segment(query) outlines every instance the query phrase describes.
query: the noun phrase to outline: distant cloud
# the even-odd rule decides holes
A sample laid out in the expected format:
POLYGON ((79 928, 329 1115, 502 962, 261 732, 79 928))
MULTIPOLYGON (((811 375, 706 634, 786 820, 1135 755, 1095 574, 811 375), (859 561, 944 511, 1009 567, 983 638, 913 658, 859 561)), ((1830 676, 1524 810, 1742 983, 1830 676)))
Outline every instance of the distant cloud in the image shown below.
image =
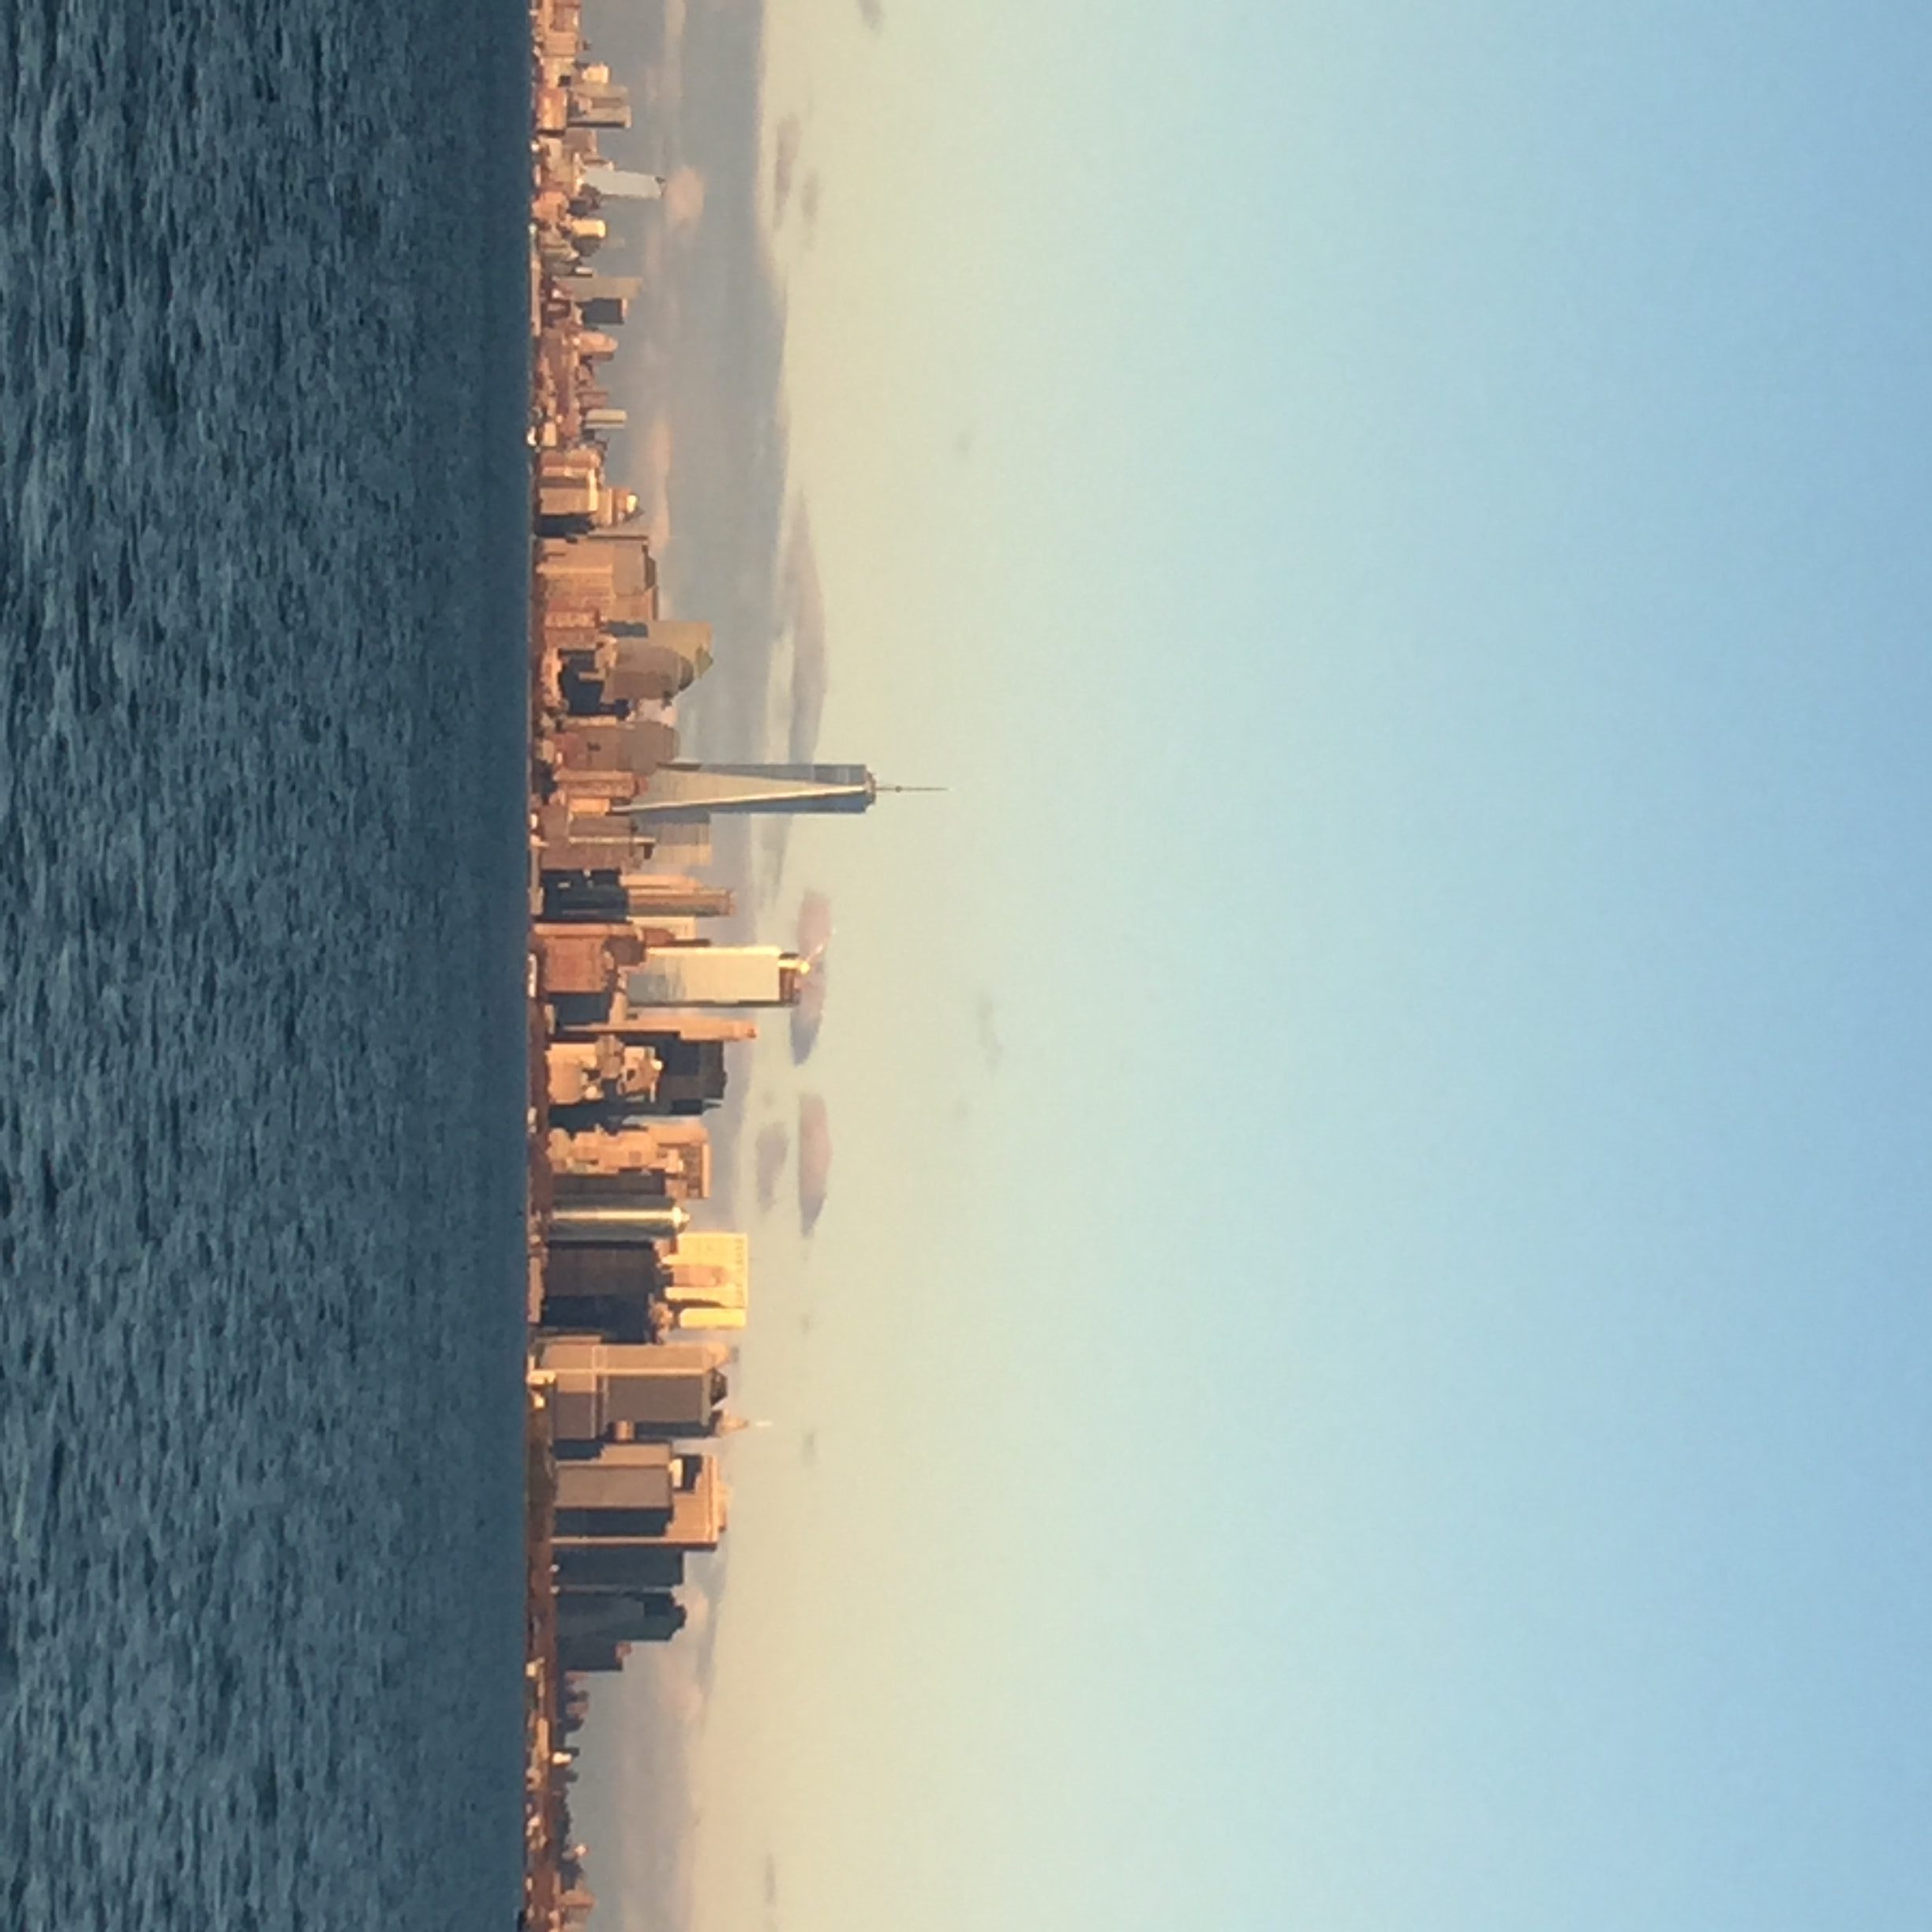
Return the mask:
POLYGON ((701 1587, 685 1593, 688 1622, 679 1644, 634 1648, 622 1676, 591 1679, 591 1751, 603 1773, 591 1791, 578 1785, 576 1825, 590 1844, 587 1872, 593 1889, 623 1902, 638 1923, 669 1927, 689 1926, 693 1913, 696 1815, 694 1803, 695 1751, 704 1709, 698 1665, 708 1647, 707 1601, 701 1587), (622 1821, 648 1798, 654 1827, 649 1833, 629 1829, 622 1821))
POLYGON ((705 200, 704 176, 695 167, 685 167, 676 169, 667 178, 661 201, 666 226, 676 234, 687 234, 695 230, 702 219, 705 200))
POLYGON ((782 224, 792 197, 797 162, 803 137, 803 127, 799 118, 794 114, 781 121, 776 130, 773 148, 772 183, 774 224, 782 224))
POLYGON ((808 1237, 814 1231, 826 1206, 832 1155, 832 1145, 826 1105, 822 1096, 809 1093, 800 1098, 798 1118, 798 1180, 800 1233, 808 1237))
POLYGON ((794 1065, 804 1065, 815 1048, 823 1024, 829 979, 822 960, 807 978, 796 1003, 790 1009, 788 1028, 790 1047, 794 1065))
POLYGON ((975 1029, 977 1043, 983 1064, 990 1073, 997 1073, 1004 1060, 1005 1048, 998 1030, 997 1007, 990 994, 981 993, 975 1005, 975 1029))
POLYGON ((682 0, 668 0, 666 26, 668 30, 664 58, 631 70, 635 77, 630 81, 634 112, 639 125, 655 125, 674 123, 682 104, 683 68, 676 57, 676 39, 682 32, 682 0))
POLYGON ((642 520, 654 552, 661 557, 671 539, 670 476, 674 455, 673 434, 668 421, 661 415, 652 421, 642 438, 633 463, 629 485, 637 490, 640 500, 642 520))
POLYGON ((964 462, 970 459, 975 446, 975 432, 972 425, 962 428, 955 436, 953 443, 953 454, 957 461, 964 462))
POLYGON ((808 175, 800 192, 799 200, 800 214, 808 240, 814 236, 821 206, 822 192, 820 177, 815 170, 808 175))
POLYGON ((867 29, 875 35, 882 33, 885 24, 884 11, 879 0, 856 0, 857 9, 862 21, 867 29))
POLYGON ((754 1185, 759 1208, 769 1211, 776 1204, 779 1185, 791 1148, 791 1133, 783 1124, 773 1122, 762 1129, 756 1139, 754 1151, 754 1185))

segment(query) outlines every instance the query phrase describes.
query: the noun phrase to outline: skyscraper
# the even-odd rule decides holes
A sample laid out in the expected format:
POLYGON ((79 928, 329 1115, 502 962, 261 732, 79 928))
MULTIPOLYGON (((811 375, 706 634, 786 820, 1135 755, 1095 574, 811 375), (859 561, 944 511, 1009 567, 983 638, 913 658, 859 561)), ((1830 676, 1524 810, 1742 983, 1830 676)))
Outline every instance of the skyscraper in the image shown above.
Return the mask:
POLYGON ((559 1591, 558 1633, 564 1640, 595 1639, 629 1642, 667 1641, 684 1626, 686 1613, 668 1592, 661 1591, 620 1592, 571 1590, 567 1587, 559 1591))
POLYGON ((683 1581, 686 1555, 683 1550, 664 1546, 578 1543, 556 1549, 556 1558, 560 1589, 575 1593, 606 1590, 648 1593, 671 1589, 683 1581))
POLYGON ((748 1309, 749 1237, 739 1232, 680 1230, 657 1256, 661 1291, 678 1328, 684 1330, 741 1328, 746 1325, 748 1309))
POLYGON ((664 1441, 706 1436, 717 1432, 728 1386, 724 1372, 729 1350, 717 1344, 630 1345, 557 1339, 540 1344, 537 1365, 554 1378, 550 1400, 555 1435, 559 1442, 598 1442, 616 1425, 625 1425, 637 1440, 664 1441))
POLYGON ((863 766, 709 764, 674 760, 650 773, 642 794, 627 802, 624 809, 634 816, 663 815, 687 818, 724 812, 858 813, 870 808, 881 788, 871 772, 863 766))
POLYGON ((559 1545, 580 1547, 599 1543, 665 1547, 688 1551, 715 1549, 726 1527, 729 1496, 716 1460, 708 1455, 675 1454, 661 1444, 638 1442, 605 1444, 594 1459, 563 1461, 557 1470, 556 1538, 559 1545))
POLYGON ((670 945, 650 950, 642 964, 624 973, 621 987, 631 1009, 656 1007, 790 1005, 796 1003, 809 964, 799 956, 769 945, 670 945))

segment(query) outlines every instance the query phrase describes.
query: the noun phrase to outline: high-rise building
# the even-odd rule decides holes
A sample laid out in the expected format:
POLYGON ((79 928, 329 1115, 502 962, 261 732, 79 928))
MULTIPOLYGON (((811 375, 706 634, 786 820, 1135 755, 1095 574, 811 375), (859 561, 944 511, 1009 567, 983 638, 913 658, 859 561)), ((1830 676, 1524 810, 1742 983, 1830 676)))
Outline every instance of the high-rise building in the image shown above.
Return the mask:
POLYGON ((656 564, 650 550, 648 533, 629 528, 597 528, 578 537, 547 537, 538 545, 537 571, 544 581, 547 614, 560 620, 573 612, 605 623, 650 623, 656 620, 657 592, 656 564))
POLYGON ((625 773, 642 781, 660 767, 665 758, 675 754, 679 739, 675 726, 661 718, 632 715, 626 717, 567 717, 555 721, 543 734, 541 749, 556 778, 571 773, 625 773))
POLYGON ((646 1342, 658 1339, 661 1328, 669 1326, 670 1313, 657 1301, 657 1249, 645 1245, 552 1245, 549 1248, 543 1275, 542 1324, 546 1329, 616 1342, 646 1342))
POLYGON ((717 1432, 729 1384, 724 1372, 730 1351, 718 1344, 616 1344, 558 1336, 538 1345, 537 1366, 556 1378, 550 1400, 555 1436, 559 1442, 595 1442, 605 1438, 616 1425, 625 1425, 638 1439, 670 1440, 707 1436, 717 1432))
POLYGON ((642 278, 593 272, 563 275, 555 284, 560 293, 577 309, 583 322, 592 326, 623 320, 623 313, 601 310, 591 313, 601 305, 619 305, 623 307, 638 298, 642 286, 642 278))
POLYGON ((625 807, 634 816, 686 816, 728 812, 862 813, 873 803, 880 788, 871 770, 859 766, 709 764, 677 761, 666 762, 649 775, 646 789, 625 807))
POLYGON ((706 622, 659 618, 641 623, 616 620, 612 624, 609 667, 602 680, 608 697, 614 701, 634 702, 667 698, 676 695, 707 673, 713 662, 712 625, 706 622))
POLYGON ((565 1174, 553 1176, 552 1208, 547 1226, 550 1246, 631 1248, 675 1243, 689 1226, 689 1212, 661 1193, 653 1175, 641 1173, 565 1174))
POLYGON ((685 1552, 660 1544, 619 1545, 576 1543, 556 1549, 555 1560, 560 1589, 572 1593, 608 1592, 637 1593, 668 1590, 683 1582, 685 1571, 685 1552))
POLYGON ((703 1454, 674 1454, 662 1443, 605 1443, 593 1460, 560 1462, 557 1471, 555 1541, 561 1548, 601 1543, 697 1551, 715 1548, 726 1527, 728 1496, 716 1458, 703 1454))
POLYGON ((564 1672, 572 1674, 608 1673, 620 1670, 629 1645, 612 1640, 593 1638, 575 1638, 560 1642, 558 1648, 558 1665, 564 1672))
POLYGON ((557 1616, 559 1636, 565 1640, 594 1638, 630 1642, 667 1641, 684 1626, 686 1612, 668 1591, 632 1593, 573 1590, 566 1586, 560 1589, 557 1616))
MULTIPOLYGON (((580 1132, 595 1128, 623 1129, 647 1125, 652 1116, 694 1116, 722 1099, 728 1080, 724 1037, 694 1037, 682 1032, 652 1037, 647 1029, 625 1029, 626 1039, 647 1041, 659 1064, 655 1089, 648 1099, 622 1098, 552 1108, 552 1123, 569 1131, 580 1132)), ((559 1027, 575 1024, 566 1009, 568 1001, 557 1000, 559 1027)), ((608 998, 596 1002, 608 1006, 608 998)))
POLYGON ((617 865, 565 869, 552 866, 548 852, 544 855, 542 919, 547 923, 613 923, 632 919, 657 925, 672 918, 702 919, 729 915, 735 908, 734 895, 729 888, 709 886, 691 878, 629 871, 617 865))
POLYGON ((571 80, 568 88, 568 123, 575 128, 627 129, 632 123, 628 88, 612 80, 606 64, 585 64, 571 80))
POLYGON ((647 1046, 612 1039, 602 1040, 552 1040, 545 1051, 550 1104, 558 1106, 608 1100, 649 1099, 654 1096, 659 1067, 655 1056, 647 1046))
MULTIPOLYGON (((568 593, 545 612, 545 704, 573 717, 588 717, 673 700, 706 674, 713 664, 710 625, 687 620, 624 618, 606 609, 610 572, 599 569, 594 549, 586 560, 568 560, 549 572, 550 582, 568 586, 568 593)), ((587 480, 565 474, 546 486, 544 514, 560 528, 593 528, 620 521, 634 493, 610 492, 600 475, 587 480)), ((553 467, 575 463, 580 451, 558 452, 553 467)), ((662 755, 675 756, 676 746, 670 743, 662 755)))
POLYGON ((646 201, 661 199, 666 185, 665 177, 605 166, 587 174, 585 185, 594 189, 601 198, 646 201))
POLYGON ((674 1201, 707 1199, 711 1185, 711 1150, 707 1131, 701 1121, 663 1121, 650 1125, 605 1132, 572 1133, 554 1129, 549 1138, 549 1159, 554 1175, 582 1174, 638 1175, 648 1180, 656 1192, 674 1201))
MULTIPOLYGON (((544 802, 536 814, 540 859, 546 886, 554 875, 576 874, 608 876, 625 874, 653 859, 657 844, 647 831, 634 830, 627 816, 587 807, 567 796, 544 802)), ((608 901, 596 915, 600 919, 623 918, 626 911, 608 901)), ((546 918, 558 916, 546 906, 546 918)), ((567 916, 582 917, 587 915, 573 911, 567 916)))
POLYGON ((642 964, 648 956, 643 938, 627 921, 605 923, 578 922, 555 927, 537 927, 534 936, 534 949, 540 963, 541 991, 547 998, 575 994, 590 996, 606 1008, 620 968, 642 964))
POLYGON ((556 1466, 555 1505, 559 1515, 593 1511, 668 1515, 680 1488, 685 1460, 668 1443, 629 1441, 603 1443, 592 1458, 560 1460, 556 1466))
MULTIPOLYGON (((702 815, 694 817, 650 816, 634 821, 637 829, 652 838, 653 863, 690 872, 701 871, 713 863, 714 848, 710 818, 702 815)), ((620 823, 633 823, 621 803, 611 807, 612 820, 620 823)))
POLYGON ((632 1249, 675 1243, 688 1227, 689 1213, 680 1204, 663 1200, 615 1200, 560 1203, 552 1208, 545 1230, 551 1247, 632 1249))
POLYGON ((656 1174, 635 1172, 556 1174, 545 1231, 542 1324, 548 1330, 616 1343, 661 1340, 668 1331, 736 1330, 745 1327, 748 1309, 748 1238, 742 1233, 690 1230, 688 1211, 660 1191, 656 1174))
POLYGON ((748 1237, 740 1232, 684 1231, 658 1255, 659 1292, 680 1330, 733 1329, 744 1327, 747 1318, 749 1273, 748 1237))
POLYGON ((774 946, 731 945, 728 946, 670 946, 650 950, 641 964, 624 974, 621 984, 629 1007, 788 1005, 796 1004, 809 964, 803 957, 774 946))

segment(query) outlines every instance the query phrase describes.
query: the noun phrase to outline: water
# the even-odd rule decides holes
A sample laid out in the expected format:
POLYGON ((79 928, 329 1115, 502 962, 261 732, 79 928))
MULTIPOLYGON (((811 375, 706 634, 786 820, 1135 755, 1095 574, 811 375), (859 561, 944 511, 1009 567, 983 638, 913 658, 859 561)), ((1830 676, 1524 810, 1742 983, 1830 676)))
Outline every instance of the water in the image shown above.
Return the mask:
POLYGON ((527 551, 522 450, 525 14, 519 5, 21 0, 0 21, 0 1924, 10 1928, 512 1926, 521 1855, 522 829, 527 551))

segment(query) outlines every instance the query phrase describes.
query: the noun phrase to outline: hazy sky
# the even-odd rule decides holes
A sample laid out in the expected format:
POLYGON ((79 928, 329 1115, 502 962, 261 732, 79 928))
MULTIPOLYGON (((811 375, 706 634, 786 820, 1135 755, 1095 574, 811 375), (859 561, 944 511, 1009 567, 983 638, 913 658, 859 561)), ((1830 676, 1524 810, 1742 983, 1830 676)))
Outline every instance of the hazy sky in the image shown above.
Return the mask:
POLYGON ((777 1220, 761 1229, 747 1398, 775 1426, 735 1444, 735 1548, 698 1754, 699 1932, 1065 1932, 1919 1931, 1932 1922, 1932 1032, 1928 1032, 1932 250, 1932 13, 1908 6, 1261 4, 884 0, 878 31, 851 1, 784 9, 769 41, 766 118, 796 146, 794 199, 774 241, 788 279, 792 459, 816 533, 832 647, 822 752, 953 791, 799 833, 785 885, 829 892, 839 924, 824 1042, 802 1079, 828 1098, 837 1148, 833 1199, 807 1256, 777 1220))

